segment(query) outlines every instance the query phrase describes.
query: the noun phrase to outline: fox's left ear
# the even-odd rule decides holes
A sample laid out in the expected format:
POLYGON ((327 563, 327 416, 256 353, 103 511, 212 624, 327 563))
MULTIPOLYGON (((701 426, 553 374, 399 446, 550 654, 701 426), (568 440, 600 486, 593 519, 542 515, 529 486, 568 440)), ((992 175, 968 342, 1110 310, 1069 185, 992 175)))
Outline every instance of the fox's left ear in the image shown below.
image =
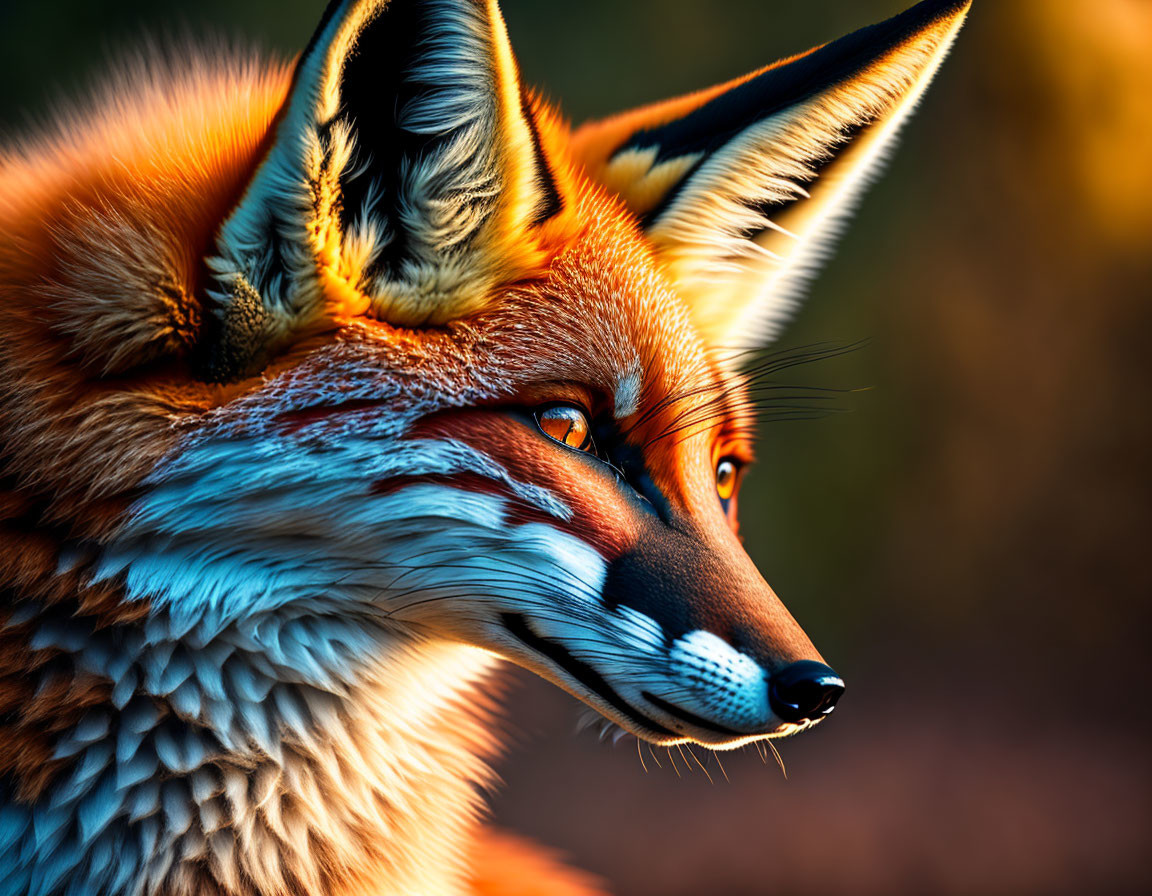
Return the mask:
POLYGON ((961 25, 972 0, 925 0, 899 16, 728 83, 583 126, 573 134, 573 152, 593 178, 618 195, 638 218, 705 337, 713 346, 736 349, 760 347, 773 339, 798 300, 804 281, 813 274, 839 224, 875 171, 943 59, 961 25))
POLYGON ((441 324, 483 306, 501 284, 530 276, 545 262, 540 230, 563 210, 563 201, 541 143, 535 102, 523 90, 496 0, 332 0, 296 69, 291 89, 269 138, 267 153, 233 211, 220 227, 214 254, 206 260, 213 279, 206 289, 212 312, 203 344, 203 374, 211 380, 233 380, 258 371, 267 358, 301 334, 365 312, 398 326, 441 324))

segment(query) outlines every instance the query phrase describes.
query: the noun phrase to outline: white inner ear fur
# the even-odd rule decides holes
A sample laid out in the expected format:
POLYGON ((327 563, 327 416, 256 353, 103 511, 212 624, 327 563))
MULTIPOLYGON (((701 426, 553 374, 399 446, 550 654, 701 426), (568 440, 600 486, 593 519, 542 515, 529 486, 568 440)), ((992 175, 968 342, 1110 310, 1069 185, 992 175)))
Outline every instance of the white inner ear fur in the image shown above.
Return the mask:
POLYGON ((758 348, 773 340, 799 303, 803 287, 823 261, 838 230, 871 180, 877 175, 900 130, 944 59, 963 21, 959 18, 943 35, 917 38, 895 49, 854 79, 752 126, 705 161, 648 232, 681 295, 685 297, 706 340, 719 349, 737 351, 758 348), (788 205, 788 213, 774 220, 756 209, 773 205, 788 205), (861 123, 867 127, 851 144, 843 145, 845 130, 861 123), (807 190, 798 185, 811 179, 814 168, 836 156, 807 190))
POLYGON ((403 260, 400 276, 380 276, 364 285, 371 297, 373 315, 395 323, 438 324, 481 308, 498 282, 517 279, 535 264, 527 227, 538 195, 533 140, 523 114, 516 65, 496 2, 487 2, 485 15, 478 15, 474 5, 437 0, 428 4, 432 23, 421 43, 426 52, 408 79, 425 87, 422 94, 400 111, 399 125, 407 132, 450 139, 434 154, 402 166, 398 218, 409 239, 409 255, 403 260))
POLYGON ((364 29, 389 12, 380 0, 348 0, 332 17, 302 65, 274 143, 236 209, 222 227, 215 254, 206 261, 220 285, 209 294, 223 308, 237 289, 254 289, 268 314, 264 329, 269 343, 286 342, 294 332, 327 319, 368 313, 400 325, 439 324, 483 307, 499 283, 520 279, 540 265, 540 254, 529 233, 539 194, 533 138, 523 114, 515 63, 497 5, 428 0, 427 31, 412 38, 424 53, 405 77, 423 89, 399 114, 399 126, 406 132, 444 139, 431 154, 401 161, 395 195, 383 197, 373 188, 344 234, 338 217, 342 180, 356 175, 351 166, 370 157, 374 147, 357 144, 354 122, 341 119, 340 86, 345 62, 364 29), (405 235, 406 256, 392 269, 369 277, 367 271, 400 231, 405 235))
MULTIPOLYGON (((329 134, 327 146, 321 144, 320 129, 335 118, 339 109, 340 62, 372 13, 373 4, 349 0, 333 15, 315 43, 318 49, 302 61, 288 107, 277 128, 275 142, 234 211, 222 227, 215 254, 206 262, 223 288, 243 280, 259 293, 269 314, 273 338, 283 338, 300 319, 314 313, 321 305, 322 291, 316 268, 336 263, 335 203, 339 196, 339 178, 352 159, 355 147, 348 123, 336 123, 329 134), (270 240, 270 228, 279 240, 270 240)), ((229 295, 217 289, 209 294, 223 306, 230 301, 229 295)))

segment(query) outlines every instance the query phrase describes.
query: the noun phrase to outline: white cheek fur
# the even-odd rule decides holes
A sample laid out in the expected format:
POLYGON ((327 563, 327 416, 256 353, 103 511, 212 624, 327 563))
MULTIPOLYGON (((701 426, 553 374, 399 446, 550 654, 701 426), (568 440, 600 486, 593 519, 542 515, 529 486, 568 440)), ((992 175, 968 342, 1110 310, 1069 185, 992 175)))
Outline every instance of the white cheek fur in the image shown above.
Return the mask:
POLYGON ((754 660, 711 632, 697 630, 684 635, 673 643, 669 655, 672 686, 665 689, 664 697, 703 716, 739 730, 752 731, 763 727, 770 719, 767 676, 764 669, 754 660))
MULTIPOLYGON (((624 605, 609 612, 601 598, 608 565, 590 545, 559 527, 572 512, 544 488, 511 480, 490 458, 452 441, 347 438, 299 443, 226 435, 198 441, 155 477, 150 492, 97 560, 95 578, 123 576, 130 598, 150 602, 153 611, 140 630, 81 642, 66 620, 42 626, 34 644, 64 647, 84 669, 112 678, 119 734, 110 736, 111 717, 94 714, 58 745, 58 755, 74 757, 78 771, 27 824, 37 827, 40 847, 56 856, 61 875, 95 865, 107 832, 127 823, 132 831, 119 867, 148 889, 204 857, 272 883, 292 868, 310 869, 308 836, 329 844, 351 842, 347 827, 393 830, 410 818, 439 818, 442 806, 476 799, 470 785, 486 774, 474 751, 460 751, 426 729, 491 667, 492 658, 474 647, 426 640, 433 631, 516 656, 555 681, 565 676, 512 640, 497 622, 503 612, 523 614, 535 632, 599 671, 624 698, 641 706, 645 690, 707 718, 742 727, 759 722, 764 683, 753 662, 707 632, 694 632, 669 647, 657 621, 624 605), (400 475, 480 473, 558 522, 509 524, 509 497, 417 482, 390 493, 372 488, 400 475), (418 764, 407 777, 378 774, 400 753, 418 764), (77 835, 63 833, 54 821, 80 813, 85 820, 77 835), (424 755, 436 755, 441 774, 428 778, 424 755), (264 864, 273 842, 286 863, 264 864), (234 759, 250 769, 238 778, 227 770, 234 759), (347 806, 363 806, 367 817, 348 818, 347 806), (409 780, 425 780, 427 792, 411 793, 409 780)), ((424 881, 411 891, 434 892, 436 884, 424 881)))
MULTIPOLYGON (((508 497, 435 483, 414 483, 389 494, 374 493, 373 483, 413 474, 480 473, 561 522, 572 512, 546 489, 512 480, 496 463, 470 447, 449 441, 352 438, 318 446, 228 439, 197 444, 159 477, 154 491, 137 509, 121 537, 108 546, 97 569, 99 578, 125 572, 129 594, 163 609, 170 636, 193 636, 205 643, 222 629, 282 611, 355 613, 420 624, 503 652, 510 649, 531 665, 544 663, 507 637, 497 622, 503 612, 523 613, 539 636, 558 642, 574 656, 601 671, 629 702, 640 705, 646 690, 705 718, 746 731, 768 721, 765 677, 758 664, 714 635, 700 631, 682 637, 669 649, 659 622, 624 605, 609 613, 601 599, 607 564, 589 544, 557 527, 538 522, 508 525, 508 497)), ((336 670, 305 663, 317 683, 332 680, 336 670)))
POLYGON ((421 550, 484 556, 489 545, 505 540, 503 498, 431 485, 414 485, 389 496, 373 493, 373 484, 396 476, 474 473, 489 477, 524 501, 562 521, 571 513, 545 489, 511 480, 498 465, 472 448, 451 441, 350 439, 318 449, 284 440, 272 445, 256 440, 223 439, 195 445, 169 468, 159 472, 152 490, 98 560, 96 580, 124 574, 130 596, 163 608, 179 628, 211 630, 302 600, 315 604, 383 590, 394 564, 420 565, 421 550))

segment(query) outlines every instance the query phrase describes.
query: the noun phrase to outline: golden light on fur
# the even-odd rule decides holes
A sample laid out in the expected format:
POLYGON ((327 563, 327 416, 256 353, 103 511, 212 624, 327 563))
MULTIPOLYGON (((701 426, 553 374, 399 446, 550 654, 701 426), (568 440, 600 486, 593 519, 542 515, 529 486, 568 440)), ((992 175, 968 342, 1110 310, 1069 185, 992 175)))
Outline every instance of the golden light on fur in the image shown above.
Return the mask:
POLYGON ((709 103, 722 102, 728 94, 776 71, 783 72, 833 45, 824 46, 674 103, 661 103, 580 128, 572 143, 595 177, 619 195, 636 215, 650 218, 645 229, 679 294, 689 303, 697 326, 712 344, 733 349, 751 349, 773 339, 795 306, 805 281, 816 271, 839 224, 876 171, 897 133, 939 67, 964 20, 969 4, 960 1, 909 25, 907 34, 886 50, 867 59, 852 59, 852 73, 746 126, 705 158, 699 151, 657 162, 659 145, 631 149, 629 139, 702 113, 709 103))
POLYGON ((662 162, 656 162, 656 147, 643 150, 629 150, 616 154, 604 168, 599 178, 606 188, 620 196, 633 213, 642 216, 653 210, 667 194, 703 157, 702 153, 690 154, 662 162))
POLYGON ((724 750, 809 729, 829 713, 844 687, 743 550, 735 531, 738 462, 750 461, 754 399, 725 352, 734 333, 763 345, 796 297, 780 290, 860 184, 941 59, 967 4, 934 0, 856 40, 866 63, 823 72, 820 53, 572 134, 557 113, 522 86, 495 0, 346 0, 332 4, 294 71, 204 52, 178 64, 141 63, 119 75, 87 116, 73 115, 0 157, 0 424, 6 437, 0 459, 0 651, 0 851, 18 896, 83 892, 156 896, 438 896, 519 892, 530 874, 553 894, 595 894, 600 886, 525 844, 479 830, 495 751, 491 674, 499 659, 521 664, 576 696, 622 729, 655 744, 724 750))

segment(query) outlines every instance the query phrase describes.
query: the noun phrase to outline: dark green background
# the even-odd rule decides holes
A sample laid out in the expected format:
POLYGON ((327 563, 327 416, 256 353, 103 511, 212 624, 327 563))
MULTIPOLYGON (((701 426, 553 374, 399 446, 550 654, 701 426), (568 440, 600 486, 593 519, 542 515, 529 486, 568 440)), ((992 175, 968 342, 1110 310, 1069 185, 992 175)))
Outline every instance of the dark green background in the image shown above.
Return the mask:
MULTIPOLYGON (((1152 185, 1143 173, 1152 155, 1152 123, 1142 110, 1152 78, 1152 5, 1138 0, 976 0, 977 9, 882 181, 874 188, 782 346, 870 340, 862 349, 781 375, 784 382, 854 389, 836 400, 843 412, 816 422, 770 424, 762 433, 760 460, 741 498, 742 533, 765 575, 849 683, 849 692, 830 724, 782 748, 790 779, 750 751, 726 758, 727 784, 715 760, 700 754, 712 777, 639 762, 632 740, 613 749, 571 734, 574 703, 541 683, 519 679, 508 713, 521 736, 502 770, 509 784, 494 801, 498 820, 562 848, 584 866, 611 877, 620 893, 1136 893, 1152 887, 1147 678, 1149 621, 1152 427, 1147 412, 1152 325, 1152 185)), ((899 0, 508 2, 503 6, 526 80, 542 87, 576 121, 721 80, 899 11, 899 0)), ((0 11, 0 123, 10 138, 145 34, 214 34, 288 54, 305 44, 322 2, 71 2, 5 4, 0 11)))

